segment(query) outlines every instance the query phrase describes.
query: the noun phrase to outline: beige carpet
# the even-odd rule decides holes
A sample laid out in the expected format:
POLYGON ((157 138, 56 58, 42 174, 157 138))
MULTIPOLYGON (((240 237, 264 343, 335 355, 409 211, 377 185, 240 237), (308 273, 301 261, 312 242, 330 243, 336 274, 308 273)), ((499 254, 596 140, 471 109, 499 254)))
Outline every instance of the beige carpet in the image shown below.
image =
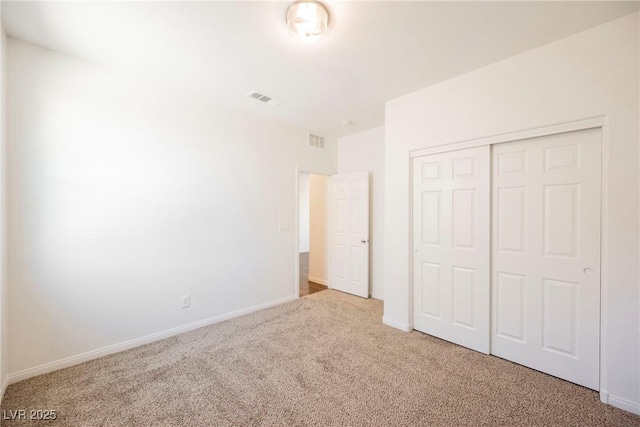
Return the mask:
MULTIPOLYGON (((595 392, 500 359, 482 354, 415 332, 409 334, 381 325, 382 302, 349 296, 333 291, 323 291, 290 303, 19 383, 9 387, 1 409, 55 409, 59 420, 45 424, 60 426, 212 426, 303 425, 454 426, 608 425, 640 426, 640 417, 600 403, 595 392)), ((39 425, 35 422, 4 422, 2 426, 39 425)))

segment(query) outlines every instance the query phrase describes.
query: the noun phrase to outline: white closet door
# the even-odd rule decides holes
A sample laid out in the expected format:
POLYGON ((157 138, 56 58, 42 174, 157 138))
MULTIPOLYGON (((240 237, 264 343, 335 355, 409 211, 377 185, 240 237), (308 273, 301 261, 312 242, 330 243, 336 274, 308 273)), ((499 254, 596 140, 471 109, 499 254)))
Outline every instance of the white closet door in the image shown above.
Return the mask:
POLYGON ((369 173, 365 171, 331 176, 331 200, 330 204, 332 229, 331 234, 331 263, 330 288, 365 298, 369 298, 369 173))
POLYGON ((415 329, 484 353, 489 353, 490 321, 490 147, 482 147, 414 158, 413 165, 413 324, 415 329))
POLYGON ((600 244, 601 174, 601 129, 592 129, 496 145, 493 150, 492 335, 492 354, 596 390, 599 385, 600 244))

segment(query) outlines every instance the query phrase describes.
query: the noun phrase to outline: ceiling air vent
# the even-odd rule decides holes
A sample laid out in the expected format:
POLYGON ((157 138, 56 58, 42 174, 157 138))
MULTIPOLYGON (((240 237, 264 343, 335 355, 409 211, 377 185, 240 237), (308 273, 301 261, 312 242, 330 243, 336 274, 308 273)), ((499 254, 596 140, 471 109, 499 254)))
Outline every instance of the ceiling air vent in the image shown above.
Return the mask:
POLYGON ((320 148, 324 149, 324 137, 323 137, 313 134, 310 133, 308 136, 308 140, 309 146, 320 148))
POLYGON ((255 91, 253 91, 246 95, 248 97, 267 104, 275 106, 279 105, 283 103, 284 102, 259 93, 255 91))

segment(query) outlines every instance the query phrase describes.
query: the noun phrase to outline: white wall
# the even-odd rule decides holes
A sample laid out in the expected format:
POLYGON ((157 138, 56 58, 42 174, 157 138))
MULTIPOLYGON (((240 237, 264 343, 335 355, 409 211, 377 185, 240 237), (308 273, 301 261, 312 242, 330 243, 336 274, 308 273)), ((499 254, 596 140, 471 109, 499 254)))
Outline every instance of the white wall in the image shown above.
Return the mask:
POLYGON ((299 176, 299 252, 304 253, 309 252, 310 226, 310 178, 308 173, 300 173, 299 176))
POLYGON ((386 104, 385 184, 385 320, 398 326, 410 325, 409 252, 409 154, 411 150, 605 115, 609 121, 609 152, 604 154, 610 177, 603 201, 610 217, 604 225, 610 236, 604 249, 607 257, 603 266, 609 273, 603 303, 607 314, 605 336, 607 351, 601 365, 608 374, 608 381, 600 386, 613 404, 640 412, 640 336, 638 263, 639 251, 638 171, 639 139, 639 20, 637 13, 391 101, 386 104))
POLYGON ((310 221, 309 254, 309 269, 308 280, 325 285, 327 284, 327 279, 328 275, 327 271, 328 247, 327 243, 328 235, 328 203, 329 177, 324 175, 310 174, 310 200, 309 205, 310 213, 309 217, 310 221))
MULTIPOLYGON (((10 264, 9 363, 13 380, 40 372, 31 368, 195 322, 241 310, 295 298, 295 168, 329 174, 335 173, 336 141, 327 139, 324 152, 307 146, 307 130, 248 113, 217 107, 205 91, 199 96, 189 96, 98 66, 9 38, 9 196, 10 264), (180 296, 191 295, 191 308, 180 309, 180 296), (289 229, 279 232, 279 222, 288 222, 289 229)), ((41 368, 53 369, 61 364, 41 368)))
POLYGON ((385 127, 378 127, 338 139, 338 173, 345 173, 363 171, 370 171, 370 291, 373 298, 384 299, 384 201, 385 163, 384 159, 385 151, 385 127))
POLYGON ((6 93, 7 74, 6 70, 7 48, 7 41, 1 21, 1 12, 0 14, 0 401, 1 403, 7 383, 8 372, 8 285, 7 250, 6 185, 7 162, 6 149, 7 134, 6 93))

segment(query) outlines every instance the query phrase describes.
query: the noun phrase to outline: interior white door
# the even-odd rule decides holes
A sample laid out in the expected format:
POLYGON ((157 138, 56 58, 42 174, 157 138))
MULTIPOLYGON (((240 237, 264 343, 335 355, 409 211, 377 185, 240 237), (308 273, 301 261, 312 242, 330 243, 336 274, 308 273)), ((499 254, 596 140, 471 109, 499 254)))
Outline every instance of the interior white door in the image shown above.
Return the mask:
POLYGON ((484 353, 489 353, 490 320, 490 148, 487 146, 414 158, 413 166, 413 327, 418 330, 484 353))
POLYGON ((495 145, 493 151, 493 190, 492 354, 593 389, 599 389, 600 234, 601 186, 601 132, 599 128, 495 145))
POLYGON ((357 172, 331 176, 331 198, 330 202, 331 218, 331 245, 330 288, 366 298, 369 296, 369 172, 357 172))

